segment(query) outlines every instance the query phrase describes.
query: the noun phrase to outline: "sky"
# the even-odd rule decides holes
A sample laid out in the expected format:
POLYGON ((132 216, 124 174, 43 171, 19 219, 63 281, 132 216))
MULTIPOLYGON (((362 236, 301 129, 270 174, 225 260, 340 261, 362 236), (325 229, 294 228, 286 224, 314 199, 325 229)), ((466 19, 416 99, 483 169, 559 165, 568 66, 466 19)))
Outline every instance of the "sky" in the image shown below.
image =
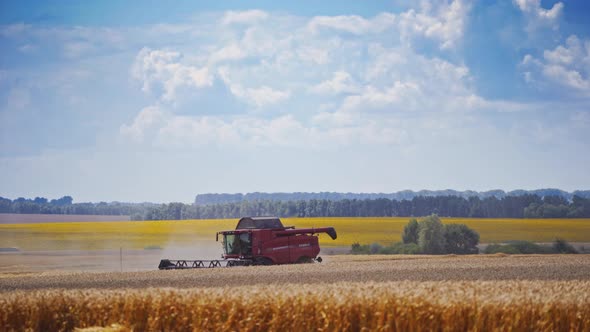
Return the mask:
POLYGON ((11 198, 39 196, 53 198, 69 195, 76 201, 191 202, 198 193, 291 192, 394 192, 402 190, 441 189, 471 190, 560 188, 565 190, 590 189, 590 22, 590 2, 580 0, 430 1, 233 1, 0 1, 0 196, 11 198))

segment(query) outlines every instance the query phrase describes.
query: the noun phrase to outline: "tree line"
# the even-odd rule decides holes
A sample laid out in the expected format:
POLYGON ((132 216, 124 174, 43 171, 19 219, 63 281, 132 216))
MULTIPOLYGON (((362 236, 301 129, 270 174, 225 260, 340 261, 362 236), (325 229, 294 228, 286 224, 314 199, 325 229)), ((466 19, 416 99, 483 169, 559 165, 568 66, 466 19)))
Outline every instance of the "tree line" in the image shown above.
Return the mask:
POLYGON ((95 203, 73 203, 71 197, 67 196, 49 201, 43 198, 28 199, 20 198, 13 200, 0 198, 0 213, 26 213, 127 215, 136 220, 216 219, 221 218, 237 218, 245 216, 259 216, 270 215, 284 217, 418 217, 435 214, 444 217, 489 218, 590 218, 590 199, 576 196, 570 201, 560 196, 543 196, 526 194, 518 196, 509 196, 498 198, 493 196, 485 198, 473 197, 466 198, 457 196, 417 196, 410 200, 372 199, 317 200, 279 201, 246 201, 204 205, 178 203, 174 202, 166 204, 105 202, 95 203))
POLYGON ((422 190, 418 191, 406 190, 390 193, 363 193, 321 192, 280 192, 276 193, 254 192, 244 194, 240 193, 231 194, 225 193, 212 193, 200 194, 195 197, 194 203, 197 205, 205 205, 231 203, 238 203, 244 201, 298 201, 321 200, 337 201, 346 199, 351 200, 355 199, 360 200, 385 198, 398 201, 407 200, 411 200, 415 197, 422 196, 426 197, 435 196, 456 196, 464 198, 476 197, 483 199, 490 197, 495 197, 499 199, 508 196, 536 195, 541 197, 550 196, 560 196, 570 201, 575 196, 586 198, 590 198, 590 190, 576 190, 572 192, 567 192, 559 189, 551 188, 543 188, 545 189, 527 190, 515 190, 506 192, 502 190, 476 191, 471 190, 459 191, 450 189, 442 190, 422 190))
POLYGON ((345 199, 337 201, 325 200, 290 201, 244 201, 237 203, 230 203, 203 205, 175 203, 165 204, 149 210, 142 218, 147 220, 233 218, 238 218, 244 216, 259 216, 270 215, 283 217, 419 217, 434 214, 446 217, 487 218, 579 218, 590 217, 590 199, 574 196, 571 202, 559 196, 546 196, 542 198, 536 195, 524 195, 520 196, 509 196, 499 199, 495 197, 490 197, 483 199, 476 197, 465 198, 454 196, 425 197, 421 196, 408 200, 393 200, 382 198, 378 199, 352 200, 345 199))
POLYGON ((33 199, 19 198, 12 200, 6 198, 0 197, 0 213, 35 214, 55 214, 90 215, 119 215, 124 216, 139 215, 143 215, 151 208, 159 206, 158 204, 148 203, 134 203, 106 202, 92 203, 88 202, 82 203, 73 203, 73 198, 70 196, 65 196, 58 199, 49 199, 42 197, 36 197, 33 199))

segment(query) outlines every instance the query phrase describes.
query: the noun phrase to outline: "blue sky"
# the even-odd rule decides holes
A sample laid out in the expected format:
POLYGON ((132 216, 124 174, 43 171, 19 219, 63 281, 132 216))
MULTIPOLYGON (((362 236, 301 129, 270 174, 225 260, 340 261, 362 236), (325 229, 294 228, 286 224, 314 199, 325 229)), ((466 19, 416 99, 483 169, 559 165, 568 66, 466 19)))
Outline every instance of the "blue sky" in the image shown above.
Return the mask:
POLYGON ((73 196, 76 201, 192 201, 198 192, 281 192, 304 191, 391 192, 407 189, 530 189, 553 187, 569 190, 590 188, 590 28, 587 22, 590 6, 584 1, 387 1, 217 1, 179 1, 170 3, 140 1, 60 2, 30 1, 0 2, 0 197, 73 196))

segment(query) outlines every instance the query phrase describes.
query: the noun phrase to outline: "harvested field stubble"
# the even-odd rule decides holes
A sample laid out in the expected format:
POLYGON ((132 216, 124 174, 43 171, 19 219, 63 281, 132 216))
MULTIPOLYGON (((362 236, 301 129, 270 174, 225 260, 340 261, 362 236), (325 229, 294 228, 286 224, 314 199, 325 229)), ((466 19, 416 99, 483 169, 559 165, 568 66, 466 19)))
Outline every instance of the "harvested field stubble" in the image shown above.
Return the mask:
POLYGON ((317 284, 319 288, 324 284, 343 282, 384 282, 409 280, 418 281, 512 280, 590 280, 590 255, 483 255, 449 256, 404 255, 370 256, 343 255, 326 257, 326 261, 320 264, 238 267, 230 268, 176 270, 162 271, 90 273, 54 271, 22 275, 6 273, 0 273, 0 291, 17 290, 91 288, 96 289, 100 288, 115 289, 125 288, 170 287, 184 288, 238 286, 280 284, 317 284))
POLYGON ((115 290, 68 290, 16 291, 3 293, 0 302, 0 325, 6 330, 71 330, 76 327, 107 326, 117 324, 135 330, 172 330, 263 331, 272 330, 309 331, 314 330, 335 331, 363 329, 393 331, 432 330, 442 331, 477 330, 586 331, 590 329, 590 281, 561 281, 415 282, 405 281, 394 283, 338 283, 330 285, 288 285, 182 289, 115 290))

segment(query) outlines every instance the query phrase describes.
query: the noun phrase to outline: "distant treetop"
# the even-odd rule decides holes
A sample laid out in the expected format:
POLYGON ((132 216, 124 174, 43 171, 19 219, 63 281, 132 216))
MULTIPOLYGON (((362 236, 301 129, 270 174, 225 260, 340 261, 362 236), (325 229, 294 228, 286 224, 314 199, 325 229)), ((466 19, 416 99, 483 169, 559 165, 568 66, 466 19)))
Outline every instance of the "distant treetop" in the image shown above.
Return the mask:
POLYGON ((256 192, 243 194, 239 193, 232 194, 222 193, 212 193, 200 194, 195 197, 195 205, 203 205, 233 203, 257 201, 291 201, 324 200, 337 201, 347 199, 360 199, 358 200, 384 198, 397 201, 406 200, 411 200, 415 197, 424 197, 455 196, 465 198, 476 197, 483 199, 490 197, 495 197, 499 199, 504 197, 511 196, 536 195, 542 198, 548 196, 556 197, 561 197, 568 201, 572 200, 574 196, 586 198, 590 198, 590 190, 578 190, 571 192, 567 192, 559 189, 547 188, 546 189, 528 190, 515 190, 506 192, 502 190, 476 191, 459 191, 450 189, 444 190, 423 190, 417 191, 407 190, 390 193, 350 193, 328 192, 303 192, 281 193, 272 193, 256 192))

